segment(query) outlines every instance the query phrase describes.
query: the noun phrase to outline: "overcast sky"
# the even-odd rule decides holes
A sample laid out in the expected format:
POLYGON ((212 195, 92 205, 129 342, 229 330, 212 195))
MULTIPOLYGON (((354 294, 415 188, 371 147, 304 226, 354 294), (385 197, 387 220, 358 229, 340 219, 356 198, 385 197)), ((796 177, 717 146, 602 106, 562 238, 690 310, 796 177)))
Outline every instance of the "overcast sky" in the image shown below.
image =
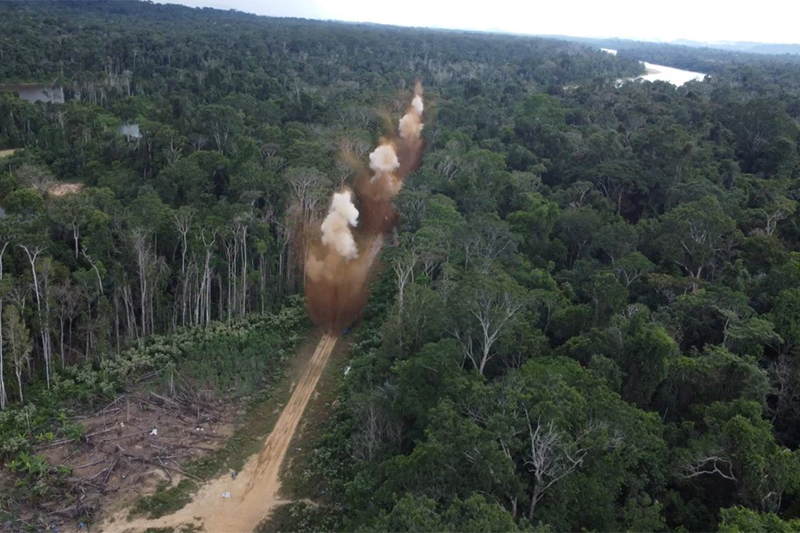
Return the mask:
POLYGON ((516 0, 456 1, 418 0, 389 2, 355 0, 158 0, 162 3, 177 3, 189 6, 233 9, 263 15, 300 17, 317 19, 371 22, 387 24, 475 30, 494 30, 533 34, 555 34, 592 37, 618 37, 631 39, 668 41, 682 39, 713 42, 728 41, 751 41, 773 43, 799 43, 800 2, 796 0, 761 0, 757 1, 717 0, 516 0))

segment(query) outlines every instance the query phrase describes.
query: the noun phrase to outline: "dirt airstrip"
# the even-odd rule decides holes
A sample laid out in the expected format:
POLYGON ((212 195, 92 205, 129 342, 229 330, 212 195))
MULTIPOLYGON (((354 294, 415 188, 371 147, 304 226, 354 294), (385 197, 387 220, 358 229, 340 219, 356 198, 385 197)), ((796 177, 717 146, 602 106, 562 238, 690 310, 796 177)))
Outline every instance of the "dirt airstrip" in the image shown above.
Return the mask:
POLYGON ((275 506, 285 502, 277 495, 281 486, 279 472, 292 438, 326 364, 339 338, 323 335, 292 393, 291 397, 259 453, 250 458, 241 472, 235 476, 225 474, 203 485, 190 503, 176 513, 152 520, 142 519, 127 520, 127 509, 122 510, 99 525, 99 531, 111 533, 130 533, 143 531, 149 528, 179 527, 193 525, 208 532, 249 533, 265 518, 275 506))

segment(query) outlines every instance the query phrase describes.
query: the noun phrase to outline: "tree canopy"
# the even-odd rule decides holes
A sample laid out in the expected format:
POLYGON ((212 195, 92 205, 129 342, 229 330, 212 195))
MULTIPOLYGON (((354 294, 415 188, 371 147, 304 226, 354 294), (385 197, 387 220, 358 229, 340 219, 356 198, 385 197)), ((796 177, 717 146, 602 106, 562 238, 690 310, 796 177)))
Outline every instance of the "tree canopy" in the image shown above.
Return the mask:
POLYGON ((343 148, 363 159, 381 137, 386 120, 399 118, 418 77, 426 89, 425 158, 395 201, 401 223, 381 253, 382 266, 357 333, 339 401, 306 479, 308 496, 322 505, 302 509, 322 529, 415 531, 588 530, 791 531, 800 519, 800 288, 800 104, 800 66, 796 59, 618 42, 618 57, 580 43, 541 38, 259 17, 233 12, 121 0, 0 2, 0 150, 15 149, 0 159, 0 356, 0 401, 9 414, 83 365, 102 367, 155 334, 280 309, 287 298, 302 293, 305 238, 326 209, 329 193, 353 177, 339 156, 343 148), (676 87, 664 82, 617 82, 642 72, 641 59, 711 73, 708 79, 676 87), (22 83, 64 88, 65 102, 27 102, 12 89, 22 83))

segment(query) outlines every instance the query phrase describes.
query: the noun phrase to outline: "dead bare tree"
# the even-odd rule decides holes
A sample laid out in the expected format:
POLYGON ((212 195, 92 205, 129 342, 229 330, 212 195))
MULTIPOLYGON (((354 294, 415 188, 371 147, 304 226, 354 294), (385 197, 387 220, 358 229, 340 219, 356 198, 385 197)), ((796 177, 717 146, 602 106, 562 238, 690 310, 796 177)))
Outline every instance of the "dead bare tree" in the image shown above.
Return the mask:
POLYGON ((72 324, 77 315, 80 304, 80 292, 67 281, 67 283, 56 286, 54 290, 55 298, 58 304, 59 338, 59 351, 62 370, 65 366, 65 359, 66 349, 71 343, 65 340, 65 335, 69 335, 71 341, 72 324))
POLYGON ((33 279, 34 291, 37 307, 37 316, 39 323, 41 338, 43 355, 45 362, 47 387, 50 388, 50 381, 52 362, 52 358, 50 342, 49 319, 49 313, 45 312, 49 310, 49 298, 47 297, 46 290, 47 285, 46 281, 49 274, 49 261, 45 262, 44 283, 40 283, 39 273, 37 267, 37 262, 38 258, 44 250, 44 246, 39 244, 27 244, 23 243, 18 245, 25 251, 30 264, 33 279))
POLYGON ((217 230, 203 228, 200 233, 201 240, 204 248, 203 271, 198 292, 198 302, 195 309, 196 323, 207 325, 211 320, 211 287, 213 276, 211 265, 211 260, 217 237, 217 230))
POLYGON ((234 231, 230 224, 222 236, 221 241, 226 260, 227 270, 226 313, 228 319, 231 319, 237 306, 238 280, 238 271, 237 266, 239 249, 235 231, 234 231))
POLYGON ((374 458, 377 451, 381 443, 382 424, 383 415, 373 401, 367 401, 359 410, 357 414, 358 420, 358 430, 353 433, 350 449, 350 456, 355 460, 359 462, 371 462, 374 458))
POLYGON ((194 216, 194 211, 190 208, 182 208, 173 215, 173 218, 176 229, 181 235, 182 250, 181 257, 181 273, 185 275, 186 265, 186 257, 188 250, 188 243, 187 236, 192 227, 192 223, 194 216))
POLYGON ((773 424, 777 417, 787 409, 796 409, 795 404, 795 400, 797 396, 797 390, 798 374, 792 364, 790 355, 782 352, 774 363, 770 364, 768 371, 773 387, 773 392, 777 399, 775 406, 772 410, 773 414, 771 421, 773 424))
POLYGON ((139 279, 140 299, 140 317, 142 338, 154 331, 153 297, 158 271, 158 259, 153 252, 150 241, 150 231, 144 228, 138 227, 132 229, 130 237, 139 279))
POLYGON ((469 317, 466 324, 459 324, 453 331, 453 335, 461 342, 464 355, 482 375, 487 364, 494 356, 493 347, 503 332, 505 327, 517 314, 523 305, 518 302, 508 293, 498 294, 494 291, 480 288, 469 305, 469 317))
POLYGON ((397 300, 400 312, 403 309, 405 289, 408 284, 414 282, 414 269, 417 263, 417 257, 416 252, 412 250, 406 253, 400 255, 393 260, 392 267, 397 277, 397 287, 398 291, 397 300))
POLYGON ((308 169, 304 168, 291 168, 286 171, 283 176, 291 188, 296 203, 299 207, 301 212, 301 220, 304 227, 307 227, 318 211, 324 198, 324 191, 329 184, 325 175, 313 168, 308 169))
POLYGON ((524 408, 529 434, 529 447, 525 459, 525 464, 534 477, 534 482, 528 515, 529 520, 533 519, 536 507, 549 488, 572 473, 583 464, 583 460, 588 452, 589 448, 583 445, 580 437, 571 443, 565 441, 552 421, 543 424, 539 418, 534 424, 530 417, 528 410, 524 408))
POLYGON ((773 235, 777 227, 778 222, 782 221, 792 215, 796 209, 796 202, 789 200, 783 199, 778 201, 770 208, 766 212, 766 219, 764 231, 767 235, 773 235))
POLYGON ((24 186, 32 188, 41 194, 45 193, 54 185, 56 181, 53 175, 47 168, 35 165, 26 165, 21 166, 16 172, 17 177, 24 186))
POLYGON ((248 278, 247 273, 248 269, 247 246, 247 238, 250 227, 252 216, 250 213, 245 213, 234 219, 234 236, 238 247, 241 251, 241 288, 238 311, 240 315, 245 315, 247 308, 247 298, 248 286, 247 282, 248 278))
MULTIPOLYGON (((5 385, 4 370, 3 335, 3 324, 2 320, 3 302, 2 293, 0 293, 0 410, 4 410, 8 402, 7 393, 5 385)), ((8 234, 3 234, 0 244, 0 282, 2 282, 3 276, 3 258, 10 241, 11 236, 8 234)))
POLYGON ((465 260, 465 268, 471 268, 485 275, 489 273, 490 268, 493 262, 513 247, 514 242, 510 234, 499 225, 488 221, 483 221, 479 226, 479 230, 470 234, 462 243, 465 260))
POLYGON ((458 156, 447 154, 439 161, 434 166, 434 170, 437 176, 444 178, 448 182, 453 180, 460 171, 461 164, 458 156))
POLYGON ((208 140, 204 135, 195 133, 189 136, 189 141, 192 151, 192 152, 196 152, 200 150, 207 144, 208 140))
POLYGON ((352 406, 357 423, 356 430, 353 434, 349 448, 349 455, 358 462, 370 462, 375 459, 381 447, 385 445, 393 446, 397 449, 402 439, 402 425, 387 414, 386 404, 391 402, 392 390, 390 385, 385 385, 368 392, 362 401, 353 403, 352 406))
POLYGON ((732 461, 719 450, 715 450, 707 453, 699 454, 690 460, 684 463, 682 477, 686 479, 690 479, 704 475, 718 475, 725 479, 732 481, 736 481, 732 466, 732 461))
MULTIPOLYGON (((287 211, 287 222, 284 227, 287 237, 286 243, 289 247, 289 252, 302 253, 303 277, 305 281, 305 270, 307 247, 307 238, 316 216, 322 208, 325 192, 329 185, 329 181, 326 176, 316 169, 312 168, 291 168, 284 172, 283 176, 291 188, 294 198, 292 205, 287 211)), ((291 268, 286 272, 291 275, 291 268)))
POLYGON ((183 148, 179 145, 174 135, 170 135, 169 145, 164 147, 162 150, 166 159, 168 166, 172 166, 180 159, 183 148))
POLYGON ((186 273, 186 258, 188 251, 188 235, 192 227, 194 212, 191 208, 182 208, 173 214, 173 221, 176 229, 181 237, 181 300, 180 304, 182 325, 186 325, 188 301, 188 288, 189 280, 186 273))
POLYGON ((94 271, 96 275, 98 284, 98 294, 102 295, 104 293, 102 283, 102 278, 99 270, 97 266, 95 261, 93 261, 86 251, 85 246, 82 249, 82 254, 94 271))

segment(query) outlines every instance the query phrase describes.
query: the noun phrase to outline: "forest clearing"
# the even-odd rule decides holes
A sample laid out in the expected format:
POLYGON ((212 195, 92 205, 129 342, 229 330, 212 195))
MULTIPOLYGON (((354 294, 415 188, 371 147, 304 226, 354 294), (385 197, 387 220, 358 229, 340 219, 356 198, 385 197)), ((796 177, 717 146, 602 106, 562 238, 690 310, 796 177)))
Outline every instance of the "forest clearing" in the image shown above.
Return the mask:
POLYGON ((186 506, 174 513, 155 519, 140 518, 131 520, 126 517, 129 510, 125 509, 119 515, 111 517, 99 526, 101 531, 112 533, 138 532, 151 528, 178 528, 193 526, 198 530, 213 531, 225 531, 231 533, 250 533, 268 516, 275 506, 287 502, 278 496, 281 486, 279 474, 290 443, 315 387, 338 340, 335 336, 323 335, 305 366, 299 379, 293 386, 292 394, 260 451, 248 460, 242 470, 232 475, 227 473, 201 486, 186 506))

